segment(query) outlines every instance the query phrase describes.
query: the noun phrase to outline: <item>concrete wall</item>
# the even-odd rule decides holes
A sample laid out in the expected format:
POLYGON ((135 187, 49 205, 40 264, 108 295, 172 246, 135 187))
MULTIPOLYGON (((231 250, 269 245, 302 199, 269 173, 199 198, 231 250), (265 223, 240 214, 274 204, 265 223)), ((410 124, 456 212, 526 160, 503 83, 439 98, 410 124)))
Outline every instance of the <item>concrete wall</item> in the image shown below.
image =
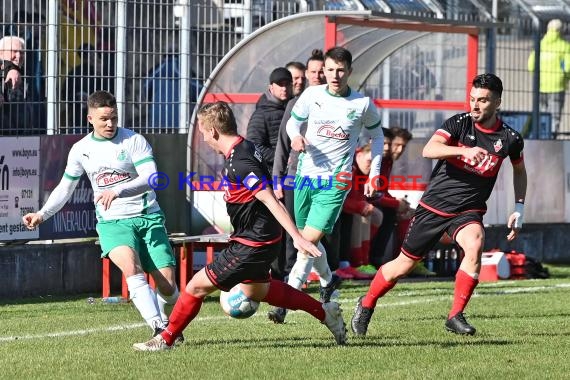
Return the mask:
MULTIPOLYGON (((54 244, 12 245, 0 247, 0 275, 2 286, 0 286, 0 299, 13 299, 27 297, 55 295, 65 295, 89 293, 101 294, 102 284, 102 268, 100 256, 100 248, 92 243, 75 243, 73 244, 54 244)), ((120 292, 121 279, 119 270, 112 265, 111 277, 113 290, 120 292)))
POLYGON ((523 229, 518 238, 510 244, 506 239, 508 232, 506 225, 498 226, 486 227, 486 235, 485 250, 496 248, 506 252, 513 250, 524 253, 537 259, 545 263, 570 264, 570 231, 570 224, 553 223, 549 224, 524 224, 523 229))

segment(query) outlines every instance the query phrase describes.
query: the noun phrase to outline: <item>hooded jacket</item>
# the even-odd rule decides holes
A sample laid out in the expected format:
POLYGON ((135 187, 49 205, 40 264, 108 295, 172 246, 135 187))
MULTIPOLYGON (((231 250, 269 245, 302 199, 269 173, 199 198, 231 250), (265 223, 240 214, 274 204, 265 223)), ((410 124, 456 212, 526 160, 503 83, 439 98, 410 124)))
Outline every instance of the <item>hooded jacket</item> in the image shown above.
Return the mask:
MULTIPOLYGON (((570 43, 562 38, 559 31, 555 30, 548 30, 542 39, 540 45, 540 93, 554 93, 566 91, 566 83, 570 75, 570 43)), ((528 70, 533 72, 535 67, 535 53, 533 50, 528 59, 528 70)))
POLYGON ((257 103, 256 108, 250 119, 247 129, 246 138, 250 141, 257 145, 265 160, 271 172, 273 164, 275 151, 276 148, 280 124, 286 108, 287 101, 282 101, 276 98, 267 90, 260 98, 257 103))

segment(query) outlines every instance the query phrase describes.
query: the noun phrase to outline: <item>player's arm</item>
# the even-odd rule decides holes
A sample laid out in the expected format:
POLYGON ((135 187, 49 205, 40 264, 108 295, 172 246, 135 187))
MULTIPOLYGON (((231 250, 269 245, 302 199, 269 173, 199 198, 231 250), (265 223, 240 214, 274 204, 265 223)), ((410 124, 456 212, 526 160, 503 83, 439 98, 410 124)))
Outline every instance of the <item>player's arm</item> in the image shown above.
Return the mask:
POLYGON ((79 158, 81 155, 81 148, 74 144, 69 153, 64 174, 58 185, 53 190, 42 208, 38 212, 25 214, 22 219, 24 224, 29 229, 33 229, 41 223, 46 220, 60 210, 70 198, 79 181, 80 178, 84 171, 79 158))
POLYGON ((524 215, 524 207, 527 185, 527 174, 523 159, 518 162, 513 164, 513 182, 515 198, 515 210, 509 217, 507 225, 511 230, 507 238, 510 242, 517 237, 518 233, 522 227, 524 215))
POLYGON ((307 139, 300 133, 301 126, 305 120, 298 118, 293 112, 286 125, 286 130, 289 137, 291 141, 291 148, 298 152, 305 152, 306 146, 310 144, 307 139))
POLYGON ((150 157, 134 164, 138 175, 138 177, 128 182, 120 184, 110 189, 104 191, 96 195, 95 200, 95 204, 100 203, 106 211, 110 206, 113 200, 117 198, 126 197, 142 194, 148 191, 152 190, 151 183, 156 176, 157 170, 156 164, 153 158, 150 157))
POLYGON ((25 214, 22 219, 24 224, 29 229, 33 229, 38 225, 53 215, 62 208, 72 195, 79 181, 79 177, 72 177, 66 174, 65 173, 61 180, 51 193, 43 207, 38 212, 25 214))
POLYGON ((443 159, 461 156, 476 163, 483 161, 488 154, 486 150, 477 146, 473 147, 461 147, 448 145, 450 138, 447 132, 441 129, 439 129, 430 139, 424 147, 422 154, 424 158, 437 159, 443 159))
POLYGON ((282 203, 278 202, 270 188, 266 188, 260 190, 255 193, 255 197, 263 203, 293 239, 295 247, 299 250, 308 254, 313 257, 321 256, 321 253, 314 244, 302 237, 286 209, 282 203))

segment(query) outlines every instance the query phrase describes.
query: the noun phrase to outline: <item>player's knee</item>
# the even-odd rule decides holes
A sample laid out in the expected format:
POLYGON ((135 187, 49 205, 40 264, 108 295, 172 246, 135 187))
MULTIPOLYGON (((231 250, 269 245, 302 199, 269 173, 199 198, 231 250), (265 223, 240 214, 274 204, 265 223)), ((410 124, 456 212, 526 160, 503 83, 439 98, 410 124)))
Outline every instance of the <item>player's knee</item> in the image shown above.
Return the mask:
POLYGON ((469 239, 465 239, 461 244, 461 248, 463 249, 465 255, 476 259, 481 254, 484 244, 484 240, 483 236, 475 236, 469 239))
POLYGON ((414 269, 418 262, 418 261, 411 258, 407 256, 402 253, 395 259, 399 264, 393 267, 393 271, 392 275, 397 279, 403 277, 409 273, 414 269))

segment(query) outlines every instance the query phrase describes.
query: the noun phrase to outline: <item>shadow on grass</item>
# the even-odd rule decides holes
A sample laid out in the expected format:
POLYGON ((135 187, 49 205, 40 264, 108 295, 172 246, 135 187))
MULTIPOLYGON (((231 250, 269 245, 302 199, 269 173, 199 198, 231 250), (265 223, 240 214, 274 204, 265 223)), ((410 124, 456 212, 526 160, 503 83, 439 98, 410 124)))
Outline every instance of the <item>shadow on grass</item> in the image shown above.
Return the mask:
POLYGON ((479 314, 470 314, 469 316, 475 319, 501 320, 506 319, 504 320, 523 319, 544 319, 548 318, 557 317, 570 318, 570 312, 563 312, 549 313, 544 311, 538 314, 508 314, 501 315, 479 314))
POLYGON ((248 339, 244 338, 227 340, 213 339, 189 339, 185 345, 181 345, 180 347, 184 347, 187 343, 190 348, 198 347, 203 348, 208 345, 213 348, 218 347, 224 347, 233 346, 237 348, 253 348, 257 349, 262 348, 291 348, 295 347, 316 348, 333 348, 338 347, 331 335, 330 340, 326 338, 322 339, 294 337, 285 338, 281 337, 277 338, 269 338, 264 336, 260 339, 256 338, 248 339))
MULTIPOLYGON (((406 341, 399 339, 387 339, 386 337, 374 336, 367 336, 366 338, 352 337, 349 341, 349 345, 352 347, 430 347, 451 348, 465 346, 499 346, 516 345, 520 343, 520 341, 504 339, 481 339, 470 337, 460 340, 433 341, 433 339, 427 340, 412 340, 406 341)), ((461 339, 461 337, 456 338, 461 339)))
MULTIPOLYGON (((431 347, 450 348, 464 346, 498 346, 515 345, 521 343, 515 340, 497 339, 483 339, 471 338, 463 340, 451 341, 417 340, 386 339, 386 337, 374 336, 368 336, 365 338, 361 338, 350 336, 348 345, 346 347, 376 348, 381 347, 431 347)), ((314 348, 339 347, 330 339, 322 339, 317 342, 313 339, 299 338, 281 338, 247 339, 217 340, 213 339, 197 339, 190 342, 192 347, 200 347, 209 346, 214 347, 225 346, 234 346, 237 348, 286 348, 297 347, 314 348)))

